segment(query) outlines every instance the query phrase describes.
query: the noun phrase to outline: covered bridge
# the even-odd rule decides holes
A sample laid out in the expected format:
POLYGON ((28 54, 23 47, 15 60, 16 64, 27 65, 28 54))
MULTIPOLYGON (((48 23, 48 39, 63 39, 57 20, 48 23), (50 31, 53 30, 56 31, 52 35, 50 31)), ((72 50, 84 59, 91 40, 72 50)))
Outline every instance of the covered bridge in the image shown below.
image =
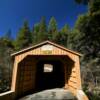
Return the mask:
POLYGON ((65 48, 57 44, 53 43, 49 41, 44 41, 46 42, 43 42, 34 46, 24 49, 11 55, 13 57, 14 61, 13 73, 12 78, 11 92, 4 94, 6 95, 1 95, 1 97, 5 97, 5 100, 7 97, 7 100, 14 100, 26 95, 37 92, 43 90, 57 88, 62 88, 70 90, 71 92, 79 98, 81 97, 81 99, 79 100, 88 100, 86 96, 82 90, 80 72, 80 64, 79 57, 82 55, 80 54, 65 48))

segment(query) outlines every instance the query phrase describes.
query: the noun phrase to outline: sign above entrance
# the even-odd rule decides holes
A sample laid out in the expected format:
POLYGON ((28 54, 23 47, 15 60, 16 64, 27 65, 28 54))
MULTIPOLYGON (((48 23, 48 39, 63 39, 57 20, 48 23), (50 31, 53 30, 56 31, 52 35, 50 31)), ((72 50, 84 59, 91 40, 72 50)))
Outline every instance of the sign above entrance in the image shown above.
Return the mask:
POLYGON ((48 44, 49 45, 45 45, 41 47, 41 51, 45 54, 52 54, 53 48, 53 46, 48 44))
POLYGON ((45 45, 41 47, 42 52, 43 51, 48 50, 52 51, 53 50, 53 46, 51 45, 45 45))

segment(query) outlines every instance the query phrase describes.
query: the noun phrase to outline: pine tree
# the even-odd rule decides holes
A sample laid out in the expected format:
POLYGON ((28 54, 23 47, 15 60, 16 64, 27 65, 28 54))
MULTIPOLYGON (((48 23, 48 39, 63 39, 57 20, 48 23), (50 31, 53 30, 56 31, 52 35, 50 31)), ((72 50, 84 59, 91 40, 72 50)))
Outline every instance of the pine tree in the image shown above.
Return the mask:
POLYGON ((68 25, 66 23, 63 28, 62 27, 60 34, 61 32, 61 36, 60 37, 62 38, 60 38, 62 45, 66 46, 66 47, 70 44, 68 44, 70 32, 70 29, 68 25))
POLYGON ((27 21, 24 21, 24 23, 21 29, 19 30, 18 35, 15 42, 15 48, 18 50, 24 48, 28 46, 32 43, 32 35, 29 28, 28 23, 27 21))
POLYGON ((0 76, 0 93, 3 92, 4 92, 10 89, 10 84, 11 86, 10 82, 11 83, 12 67, 12 60, 10 55, 13 50, 12 46, 10 45, 12 45, 10 41, 8 40, 10 40, 9 37, 7 41, 7 37, 9 36, 5 37, 7 36, 2 36, 4 37, 0 38, 0 73, 1 71, 0 76))
MULTIPOLYGON (((42 17, 40 22, 39 25, 39 31, 37 33, 37 41, 39 42, 44 41, 48 39, 47 29, 45 17, 42 17)), ((35 30, 36 30, 36 29, 35 28, 35 30)))
POLYGON ((49 22, 48 29, 48 38, 49 40, 54 41, 56 37, 56 34, 58 34, 57 29, 57 23, 55 18, 53 17, 52 16, 49 22))
POLYGON ((40 24, 38 23, 34 25, 32 31, 32 44, 34 44, 38 43, 39 40, 37 39, 39 39, 38 36, 39 31, 40 27, 40 24))
POLYGON ((2 38, 3 42, 5 45, 6 46, 10 48, 14 49, 13 41, 12 34, 11 30, 9 29, 2 38))

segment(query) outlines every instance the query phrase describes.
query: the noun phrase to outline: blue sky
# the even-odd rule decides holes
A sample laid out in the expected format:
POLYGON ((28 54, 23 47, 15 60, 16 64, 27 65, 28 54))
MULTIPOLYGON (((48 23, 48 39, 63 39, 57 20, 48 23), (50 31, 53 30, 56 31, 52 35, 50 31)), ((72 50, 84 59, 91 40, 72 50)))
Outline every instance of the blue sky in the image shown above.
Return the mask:
POLYGON ((56 19, 58 23, 58 27, 60 28, 65 24, 67 24, 71 27, 73 27, 76 20, 78 16, 78 15, 83 14, 87 12, 87 6, 83 5, 79 5, 75 3, 75 0, 0 0, 0 36, 4 35, 10 28, 14 37, 18 30, 22 25, 24 20, 28 20, 30 27, 32 27, 35 23, 39 22, 42 16, 45 16, 47 22, 49 21, 51 16, 54 16, 56 19))

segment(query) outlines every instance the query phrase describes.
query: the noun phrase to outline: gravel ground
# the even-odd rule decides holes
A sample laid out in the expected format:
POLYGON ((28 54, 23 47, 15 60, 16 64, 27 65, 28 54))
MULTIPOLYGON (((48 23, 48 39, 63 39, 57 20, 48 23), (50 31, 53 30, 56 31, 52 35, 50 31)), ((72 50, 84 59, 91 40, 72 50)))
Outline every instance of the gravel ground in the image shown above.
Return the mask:
POLYGON ((77 100, 75 97, 70 91, 58 88, 54 89, 46 90, 30 95, 26 96, 18 100, 77 100))

